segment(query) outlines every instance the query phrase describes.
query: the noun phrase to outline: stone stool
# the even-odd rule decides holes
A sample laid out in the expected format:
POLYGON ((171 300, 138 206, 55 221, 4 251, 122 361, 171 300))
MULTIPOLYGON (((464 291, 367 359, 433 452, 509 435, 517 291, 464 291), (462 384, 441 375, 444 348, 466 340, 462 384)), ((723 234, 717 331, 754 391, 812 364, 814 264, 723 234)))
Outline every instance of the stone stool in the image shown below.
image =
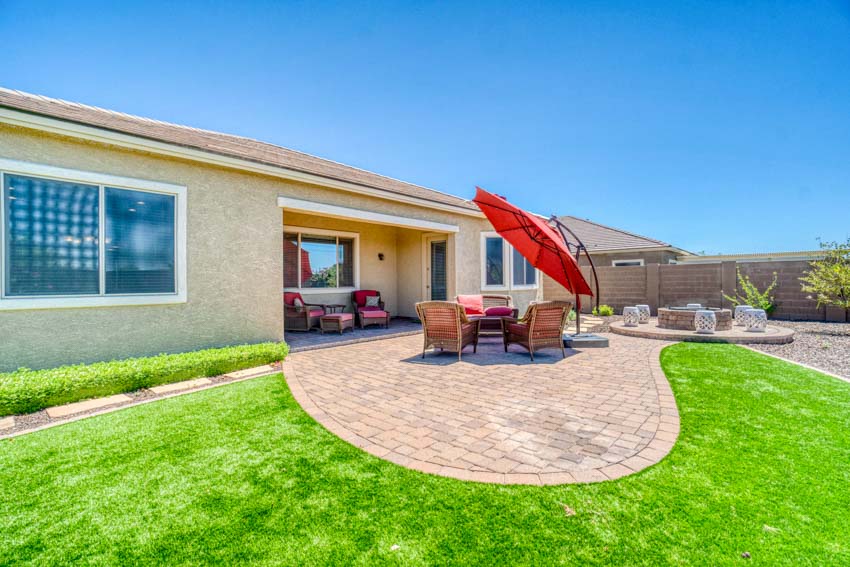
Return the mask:
POLYGON ((648 324, 651 316, 651 313, 649 305, 641 304, 636 306, 639 312, 639 324, 648 324))
POLYGON ((734 326, 744 326, 745 322, 744 314, 746 310, 754 308, 749 305, 739 305, 734 308, 734 326))
POLYGON ((745 319, 746 331, 751 332, 765 332, 767 324, 767 315, 765 310, 761 309, 749 309, 745 311, 745 319))
POLYGON ((638 326, 640 317, 639 311, 637 307, 632 306, 628 306, 623 309, 624 326, 631 327, 638 326))
POLYGON ((714 334, 717 322, 715 313, 710 310, 699 310, 695 312, 694 323, 694 327, 696 332, 700 334, 714 334))

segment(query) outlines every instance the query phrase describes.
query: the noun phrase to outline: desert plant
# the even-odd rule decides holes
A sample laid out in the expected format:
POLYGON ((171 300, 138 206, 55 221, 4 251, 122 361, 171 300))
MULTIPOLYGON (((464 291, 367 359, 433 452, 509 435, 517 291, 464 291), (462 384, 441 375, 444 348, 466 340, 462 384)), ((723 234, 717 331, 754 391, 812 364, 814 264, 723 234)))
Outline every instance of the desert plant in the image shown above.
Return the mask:
POLYGON ((153 386, 202 377, 213 376, 283 360, 288 352, 288 346, 281 342, 216 348, 178 354, 163 354, 156 356, 68 366, 42 370, 31 370, 23 368, 13 372, 0 374, 0 416, 11 414, 33 412, 44 408, 91 398, 127 392, 153 386))
POLYGON ((773 280, 764 291, 759 291, 758 287, 745 274, 744 276, 738 268, 737 272, 738 286, 742 292, 734 296, 730 296, 723 293, 723 297, 729 301, 735 306, 742 305, 749 305, 755 308, 762 309, 769 315, 776 309, 777 305, 773 293, 778 284, 778 277, 776 272, 773 273, 773 280))
POLYGON ((568 315, 568 321, 575 321, 577 316, 575 310, 573 309, 571 309, 568 315))
POLYGON ((850 237, 846 243, 834 242, 821 242, 820 245, 825 257, 810 262, 810 269, 800 278, 802 291, 812 294, 810 298, 816 299, 818 307, 825 306, 835 306, 845 309, 845 320, 850 312, 850 237))
POLYGON ((598 316, 614 316, 614 310, 611 306, 604 304, 597 306, 592 309, 592 314, 598 316))

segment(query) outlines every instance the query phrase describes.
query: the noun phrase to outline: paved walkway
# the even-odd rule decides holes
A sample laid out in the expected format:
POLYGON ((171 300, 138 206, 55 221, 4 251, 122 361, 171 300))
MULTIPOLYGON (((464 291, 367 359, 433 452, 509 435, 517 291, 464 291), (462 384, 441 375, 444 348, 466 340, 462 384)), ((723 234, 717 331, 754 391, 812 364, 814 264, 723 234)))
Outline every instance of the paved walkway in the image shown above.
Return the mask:
POLYGON ((462 479, 493 483, 556 484, 609 480, 630 474, 658 462, 669 452, 679 432, 679 418, 670 387, 659 366, 659 353, 665 342, 610 335, 611 348, 571 351, 565 360, 557 350, 542 351, 531 364, 528 355, 514 346, 506 355, 499 339, 485 339, 477 354, 465 354, 461 363, 454 354, 428 354, 421 360, 421 336, 409 336, 291 354, 282 368, 294 396, 308 413, 339 437, 377 456, 415 470, 462 479))

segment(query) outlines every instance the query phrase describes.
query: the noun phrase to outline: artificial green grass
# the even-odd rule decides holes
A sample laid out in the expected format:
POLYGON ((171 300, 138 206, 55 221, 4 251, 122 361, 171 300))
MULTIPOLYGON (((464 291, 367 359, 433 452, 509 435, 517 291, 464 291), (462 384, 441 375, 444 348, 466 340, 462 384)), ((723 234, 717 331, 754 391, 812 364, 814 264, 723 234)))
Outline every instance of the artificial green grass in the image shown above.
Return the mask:
POLYGON ((677 344, 664 350, 661 361, 676 394, 682 421, 681 436, 671 453, 659 464, 633 476, 601 484, 552 487, 499 486, 468 483, 416 473, 365 454, 328 433, 298 407, 280 375, 252 380, 117 412, 0 443, 0 563, 189 564, 254 562, 261 564, 470 564, 493 565, 607 564, 628 565, 697 564, 807 565, 850 564, 850 384, 730 345, 677 344))
POLYGON ((66 366, 41 370, 20 369, 9 373, 0 373, 0 417, 5 415, 30 413, 45 408, 95 397, 101 397, 201 377, 215 376, 283 360, 288 353, 288 345, 282 342, 268 342, 264 343, 207 349, 189 352, 66 366))

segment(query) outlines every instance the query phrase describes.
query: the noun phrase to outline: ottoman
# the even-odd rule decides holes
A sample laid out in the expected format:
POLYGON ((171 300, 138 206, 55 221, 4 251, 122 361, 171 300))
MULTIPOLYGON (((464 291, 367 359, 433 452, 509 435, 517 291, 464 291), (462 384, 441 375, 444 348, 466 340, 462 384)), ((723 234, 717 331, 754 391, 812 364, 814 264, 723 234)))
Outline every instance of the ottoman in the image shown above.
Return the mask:
POLYGON ((376 310, 359 310, 359 317, 361 328, 371 325, 383 325, 388 328, 390 319, 390 314, 388 311, 375 309, 376 310))
POLYGON ((352 313, 334 313, 332 314, 326 314, 320 318, 320 327, 323 335, 325 331, 336 331, 342 334, 345 329, 349 329, 354 330, 354 317, 352 313))

